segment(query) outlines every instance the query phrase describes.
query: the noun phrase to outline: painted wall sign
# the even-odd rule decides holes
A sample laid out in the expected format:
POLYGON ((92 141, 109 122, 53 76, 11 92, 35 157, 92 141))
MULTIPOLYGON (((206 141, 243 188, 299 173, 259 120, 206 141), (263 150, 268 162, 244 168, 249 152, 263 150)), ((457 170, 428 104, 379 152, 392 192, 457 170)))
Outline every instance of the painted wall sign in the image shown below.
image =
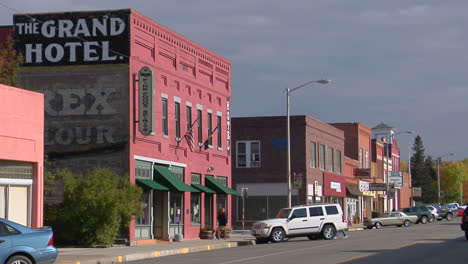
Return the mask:
POLYGON ((152 70, 148 67, 144 66, 138 73, 139 87, 139 131, 144 135, 154 135, 154 90, 153 81, 154 79, 152 70))
POLYGON ((75 12, 40 14, 22 14, 14 15, 15 41, 16 48, 22 53, 25 59, 25 66, 100 64, 127 63, 129 54, 129 10, 119 10, 115 11, 75 12))

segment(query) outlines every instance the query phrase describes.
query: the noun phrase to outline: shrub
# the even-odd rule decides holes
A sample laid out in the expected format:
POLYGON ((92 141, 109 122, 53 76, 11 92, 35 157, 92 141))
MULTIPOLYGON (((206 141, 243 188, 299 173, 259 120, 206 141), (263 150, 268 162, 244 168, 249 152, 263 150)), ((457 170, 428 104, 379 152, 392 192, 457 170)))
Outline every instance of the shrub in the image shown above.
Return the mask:
POLYGON ((142 192, 140 188, 129 183, 128 177, 119 176, 108 169, 95 169, 82 176, 73 174, 67 170, 60 170, 55 175, 47 174, 46 179, 62 178, 64 182, 64 203, 58 206, 46 207, 46 223, 52 226, 55 230, 54 234, 58 243, 84 245, 88 246, 97 245, 109 245, 113 243, 121 228, 127 228, 133 215, 139 216, 140 212, 140 198, 142 192))

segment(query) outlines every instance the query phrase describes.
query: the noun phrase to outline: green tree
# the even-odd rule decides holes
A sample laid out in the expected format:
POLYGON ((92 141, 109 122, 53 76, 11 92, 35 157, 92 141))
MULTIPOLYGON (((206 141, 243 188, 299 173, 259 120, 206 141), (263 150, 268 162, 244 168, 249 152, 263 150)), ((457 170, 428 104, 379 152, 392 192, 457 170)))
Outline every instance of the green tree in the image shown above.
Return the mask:
POLYGON ((132 215, 139 216, 140 212, 140 199, 142 192, 140 188, 129 183, 128 177, 122 177, 107 169, 95 169, 88 172, 84 175, 75 175, 67 170, 59 170, 55 174, 47 173, 46 180, 57 179, 63 179, 64 185, 64 201, 62 205, 46 207, 46 223, 52 226, 56 230, 55 234, 59 243, 67 244, 90 245, 108 245, 112 244, 122 228, 128 228, 132 215))
POLYGON ((17 86, 17 72, 23 60, 22 56, 16 52, 13 41, 11 35, 9 35, 5 43, 0 43, 0 84, 3 84, 11 86, 17 86))
POLYGON ((446 162, 441 164, 441 187, 444 192, 443 202, 445 203, 457 201, 461 204, 465 202, 463 200, 462 187, 463 182, 468 181, 468 159, 465 159, 461 161, 450 162, 446 162))
POLYGON ((433 163, 431 158, 427 159, 424 152, 425 150, 422 138, 419 134, 415 139, 412 150, 413 150, 413 154, 411 158, 412 187, 421 187, 422 191, 422 198, 415 198, 415 200, 418 200, 424 203, 431 203, 435 201, 435 197, 438 195, 433 192, 437 192, 435 187, 434 189, 433 170, 428 169, 428 165, 433 163))

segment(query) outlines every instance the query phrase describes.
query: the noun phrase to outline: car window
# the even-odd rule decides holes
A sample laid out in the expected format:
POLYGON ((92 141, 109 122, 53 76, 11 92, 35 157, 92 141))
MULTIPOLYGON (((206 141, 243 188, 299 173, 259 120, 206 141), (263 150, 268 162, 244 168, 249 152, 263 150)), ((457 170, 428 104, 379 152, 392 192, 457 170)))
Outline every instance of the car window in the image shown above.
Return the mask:
POLYGON ((301 208, 303 209, 295 209, 292 214, 292 218, 302 218, 307 217, 307 213, 306 208, 301 208))
POLYGON ((410 208, 403 208, 403 212, 410 212, 411 211, 410 208))
POLYGON ((431 206, 427 206, 428 209, 432 211, 436 209, 435 208, 431 206))
POLYGON ((20 232, 12 227, 6 224, 2 223, 0 223, 0 236, 7 236, 20 234, 22 232, 20 232))
POLYGON ((309 213, 311 217, 314 216, 323 216, 324 214, 323 215, 323 210, 321 206, 317 207, 310 207, 309 209, 309 213))
POLYGON ((390 217, 398 217, 401 215, 398 213, 392 213, 391 212, 390 217))
POLYGON ((276 216, 276 218, 288 218, 289 215, 291 211, 291 209, 281 209, 276 216))
POLYGON ((327 215, 334 215, 339 214, 338 210, 336 206, 325 206, 326 211, 327 215))

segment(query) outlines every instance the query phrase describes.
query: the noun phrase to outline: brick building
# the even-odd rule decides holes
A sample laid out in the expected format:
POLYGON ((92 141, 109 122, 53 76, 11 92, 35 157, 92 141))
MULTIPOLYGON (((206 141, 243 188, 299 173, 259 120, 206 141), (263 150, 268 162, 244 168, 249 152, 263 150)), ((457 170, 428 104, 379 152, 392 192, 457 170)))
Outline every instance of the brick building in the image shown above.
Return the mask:
MULTIPOLYGON (((241 117, 232 119, 233 135, 233 164, 232 168, 233 184, 238 192, 243 188, 248 188, 248 197, 245 203, 245 211, 246 227, 254 221, 274 217, 280 208, 287 207, 287 160, 286 120, 286 116, 274 116, 272 117, 241 117)), ((346 184, 343 176, 344 152, 344 132, 332 126, 307 116, 291 116, 291 153, 292 205, 320 202, 336 202, 341 204, 345 211, 346 184)), ((235 226, 241 226, 242 218, 242 199, 238 197, 235 203, 236 210, 233 221, 235 226)))
POLYGON ((45 93, 45 150, 49 156, 53 168, 68 168, 78 173, 95 167, 110 168, 122 175, 129 175, 129 181, 139 184, 144 190, 142 200, 143 216, 131 222, 128 241, 174 239, 178 233, 189 239, 197 238, 203 226, 216 227, 216 217, 218 209, 225 208, 229 219, 231 215, 231 182, 230 127, 231 65, 229 60, 180 35, 133 10, 126 9, 83 12, 73 12, 14 15, 14 21, 16 46, 23 54, 26 60, 19 77, 22 87, 45 93), (193 149, 185 137, 190 129, 193 133, 193 149))
POLYGON ((43 175, 44 149, 43 144, 44 112, 44 98, 43 94, 28 91, 0 84, 0 207, 0 217, 37 229, 43 225, 43 195, 44 185, 43 175))

